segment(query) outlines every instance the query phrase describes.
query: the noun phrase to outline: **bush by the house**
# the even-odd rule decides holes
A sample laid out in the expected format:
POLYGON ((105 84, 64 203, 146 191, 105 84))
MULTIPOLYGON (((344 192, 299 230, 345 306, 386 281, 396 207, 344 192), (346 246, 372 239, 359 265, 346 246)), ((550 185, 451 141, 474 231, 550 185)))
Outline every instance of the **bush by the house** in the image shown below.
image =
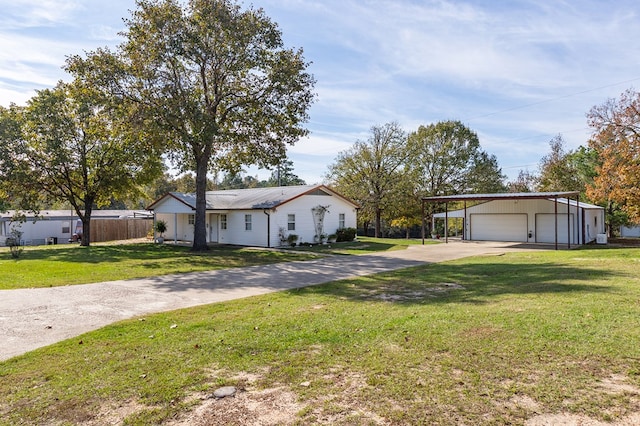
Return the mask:
POLYGON ((354 228, 341 228, 343 229, 338 229, 336 232, 336 241, 339 242, 345 242, 352 241, 355 239, 356 235, 356 229, 354 228))

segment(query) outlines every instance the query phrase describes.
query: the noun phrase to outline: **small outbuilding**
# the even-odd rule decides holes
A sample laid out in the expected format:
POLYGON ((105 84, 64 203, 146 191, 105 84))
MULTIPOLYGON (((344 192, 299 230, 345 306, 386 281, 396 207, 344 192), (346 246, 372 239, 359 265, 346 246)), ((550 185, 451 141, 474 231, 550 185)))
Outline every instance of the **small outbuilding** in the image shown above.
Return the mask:
MULTIPOLYGON (((325 185, 291 186, 211 191, 206 192, 206 242, 247 246, 274 247, 286 244, 289 237, 294 234, 298 243, 314 243, 325 241, 328 235, 336 233, 338 229, 355 228, 358 205, 325 185)), ((153 211, 156 221, 162 220, 168 225, 164 237, 176 241, 193 241, 194 234, 196 194, 171 192, 151 204, 147 209, 153 211)))
POLYGON ((445 212, 433 214, 433 220, 444 220, 447 224, 452 217, 462 222, 462 238, 466 240, 496 241, 534 243, 546 243, 574 245, 588 244, 602 238, 605 232, 605 213, 602 207, 578 201, 579 192, 539 192, 528 193, 470 194, 423 198, 423 203, 435 203, 444 204, 445 212), (448 210, 450 203, 462 204, 463 208, 458 208, 452 211, 448 210))
MULTIPOLYGON (((12 229, 21 232, 20 245, 61 244, 76 241, 73 237, 82 231, 82 223, 73 210, 44 210, 37 213, 26 213, 24 222, 17 222, 13 219, 17 212, 11 211, 0 214, 0 246, 6 245, 8 239, 11 235, 12 229)), ((151 215, 145 211, 121 210, 93 210, 91 216, 91 238, 92 242, 106 241, 118 239, 140 238, 146 236, 151 228, 151 215)))

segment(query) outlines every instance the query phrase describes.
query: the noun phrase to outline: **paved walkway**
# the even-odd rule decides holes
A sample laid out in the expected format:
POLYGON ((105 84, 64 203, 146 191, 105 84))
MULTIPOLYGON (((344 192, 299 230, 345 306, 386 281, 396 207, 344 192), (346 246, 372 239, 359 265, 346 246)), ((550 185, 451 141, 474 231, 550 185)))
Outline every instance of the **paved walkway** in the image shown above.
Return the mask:
POLYGON ((335 280, 404 268, 426 263, 438 262, 476 255, 528 250, 533 248, 514 244, 497 243, 457 242, 446 244, 411 246, 405 250, 358 256, 332 256, 310 261, 291 262, 242 268, 155 277, 145 279, 125 280, 92 284, 47 288, 0 291, 0 361, 104 326, 117 321, 141 315, 224 301, 323 283, 335 280))

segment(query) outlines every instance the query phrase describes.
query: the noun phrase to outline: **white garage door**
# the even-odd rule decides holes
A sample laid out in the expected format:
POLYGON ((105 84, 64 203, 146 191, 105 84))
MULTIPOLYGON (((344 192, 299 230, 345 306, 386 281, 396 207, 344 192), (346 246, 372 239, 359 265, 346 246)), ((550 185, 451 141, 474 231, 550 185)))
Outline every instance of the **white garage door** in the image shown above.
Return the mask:
POLYGON ((527 242, 527 214, 471 214, 470 217, 471 240, 527 242))
MULTIPOLYGON (((555 214, 536 214, 536 242, 545 243, 555 243, 555 214)), ((558 226, 558 243, 567 243, 567 214, 557 214, 558 226)), ((572 213, 570 216, 571 239, 571 243, 574 243, 574 216, 572 213)))

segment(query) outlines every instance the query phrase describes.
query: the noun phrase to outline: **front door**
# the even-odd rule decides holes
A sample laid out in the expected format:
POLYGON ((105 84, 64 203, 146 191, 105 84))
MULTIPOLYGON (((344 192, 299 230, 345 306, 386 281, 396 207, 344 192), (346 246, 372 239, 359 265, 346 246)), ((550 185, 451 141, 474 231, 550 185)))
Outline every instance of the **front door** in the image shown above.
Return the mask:
POLYGON ((217 214, 210 214, 209 219, 209 242, 214 243, 218 243, 218 219, 219 215, 217 214))

